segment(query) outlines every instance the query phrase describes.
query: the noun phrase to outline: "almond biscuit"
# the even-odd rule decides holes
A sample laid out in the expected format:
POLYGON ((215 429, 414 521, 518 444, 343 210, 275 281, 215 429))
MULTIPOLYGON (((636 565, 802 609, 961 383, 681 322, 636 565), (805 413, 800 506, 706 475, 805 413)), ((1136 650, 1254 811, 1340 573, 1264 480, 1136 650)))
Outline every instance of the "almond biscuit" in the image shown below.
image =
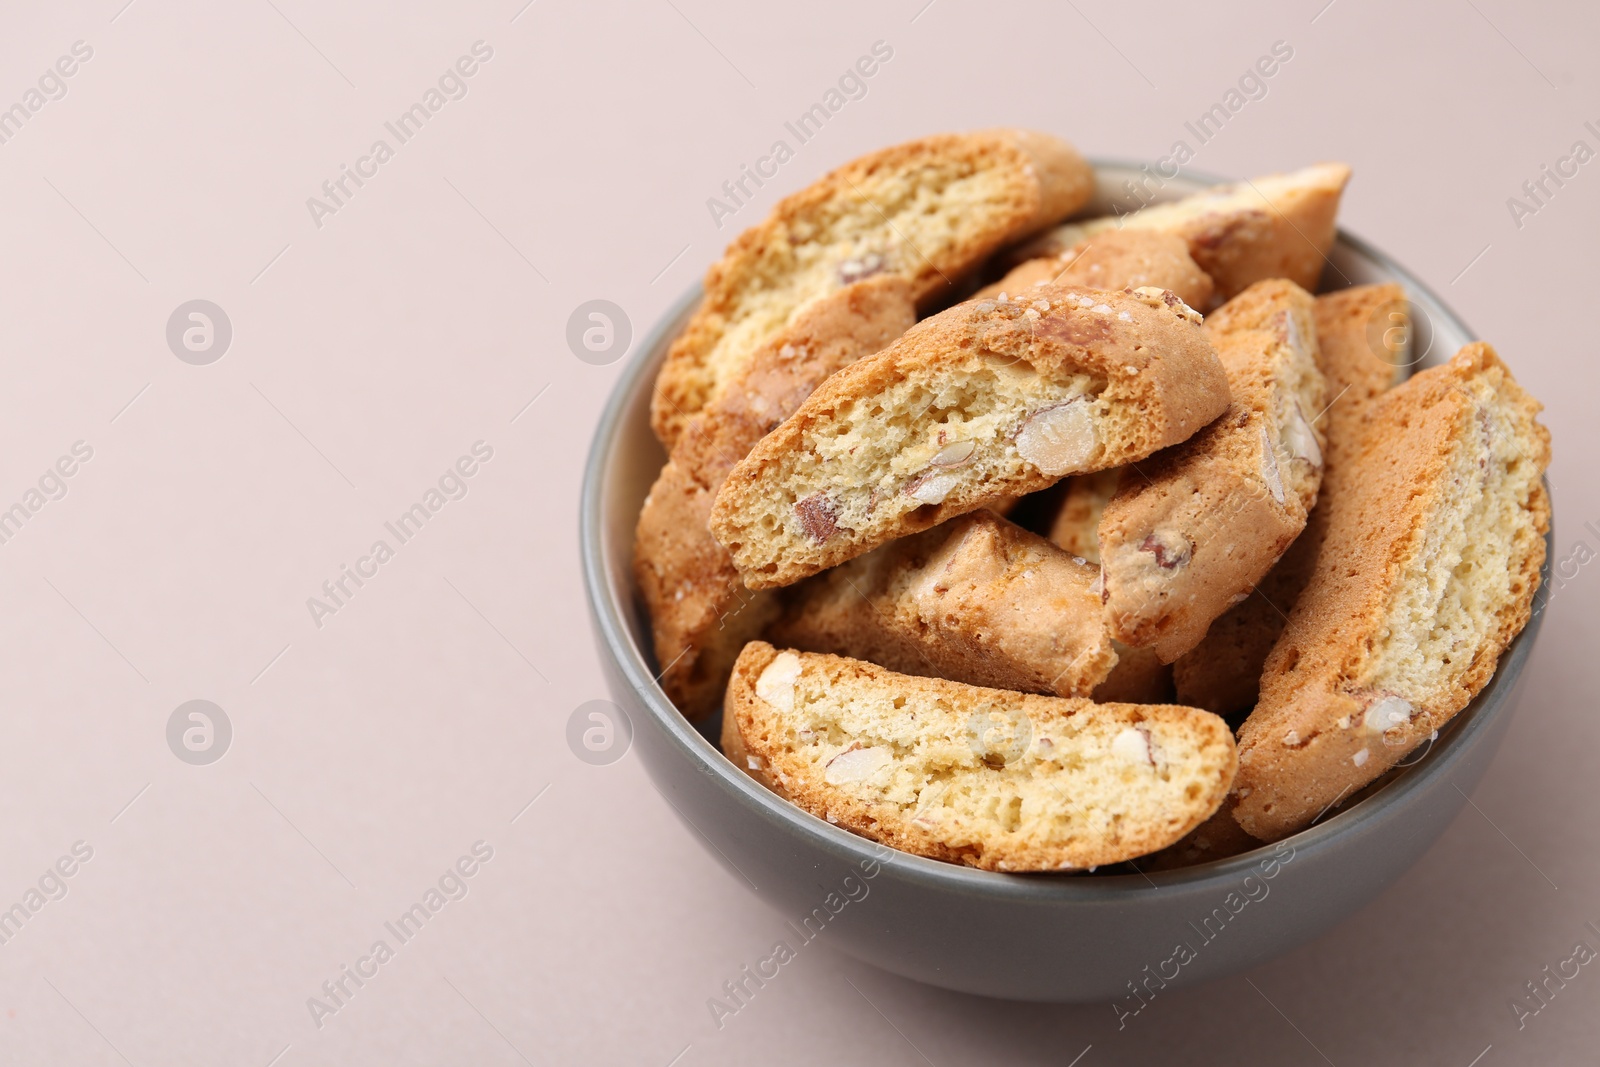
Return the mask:
POLYGON ((755 641, 741 653, 729 684, 723 724, 723 749, 740 768, 813 815, 905 852, 996 871, 1081 870, 1145 855, 1177 841, 1209 816, 1224 799, 1235 768, 1234 741, 1224 722, 1207 712, 1170 705, 1096 704, 1086 699, 1036 696, 900 674, 846 657, 786 651, 755 641))
POLYGON ((1067 696, 1090 696, 1118 662, 1101 620, 1099 599, 1091 587, 1099 571, 1041 538, 983 509, 886 545, 798 585, 782 616, 765 636, 780 647, 853 656, 899 672, 1004 689, 1067 696))
POLYGON ((810 302, 873 274, 891 274, 906 280, 915 303, 924 311, 952 295, 952 288, 998 248, 1058 221, 1085 203, 1093 187, 1092 171, 1069 144, 1047 135, 1016 129, 932 136, 889 148, 854 160, 778 203, 766 219, 740 235, 705 275, 703 301, 667 355, 652 397, 652 428, 670 450, 690 419, 725 389, 750 358, 810 302))
POLYGON ((660 685, 690 720, 702 719, 720 707, 727 676, 741 648, 773 618, 778 607, 768 594, 746 590, 726 550, 713 537, 707 524, 715 494, 732 468, 764 434, 784 420, 828 375, 891 342, 915 322, 915 311, 905 279, 890 275, 863 280, 812 302, 754 356, 732 385, 689 422, 642 507, 636 530, 634 572, 651 619, 660 685))
POLYGON ((712 509, 711 530, 730 552, 749 589, 782 586, 996 500, 1046 488, 1065 476, 1128 463, 1185 439, 1222 412, 1228 405, 1227 380, 1195 313, 1169 292, 1146 289, 1128 293, 1045 286, 1030 293, 1028 304, 981 301, 959 305, 922 322, 882 352, 853 364, 829 379, 731 471, 712 509))
POLYGON ((1214 288, 1211 278, 1195 264, 1183 237, 1156 230, 1128 229, 1107 231, 1093 235, 1058 255, 1029 260, 1015 267, 998 282, 979 291, 971 299, 996 299, 1002 292, 1023 301, 1034 288, 1045 285, 1069 285, 1108 290, 1149 287, 1173 290, 1190 307, 1210 307, 1214 288))
POLYGON ((1269 842, 1304 827, 1325 809, 1392 768, 1466 706, 1493 675, 1502 652, 1527 622, 1545 554, 1551 510, 1541 477, 1550 459, 1549 432, 1535 420, 1542 406, 1519 386, 1489 345, 1474 342, 1444 365, 1418 374, 1378 399, 1337 497, 1330 500, 1326 538, 1309 580, 1264 667, 1259 701, 1240 731, 1241 756, 1235 819, 1250 834, 1269 842))
POLYGON ((1304 530, 1248 598, 1215 621, 1200 644, 1174 662, 1178 700, 1228 717, 1241 716, 1256 704, 1262 665, 1281 632, 1312 570, 1326 534, 1326 521, 1333 499, 1343 492, 1341 481, 1349 453, 1355 448, 1375 402, 1410 362, 1408 305, 1403 287, 1392 283, 1353 288, 1316 297, 1314 308, 1319 360, 1326 379, 1327 408, 1317 423, 1324 432, 1322 485, 1304 530))
POLYGON ((1116 496, 1106 505, 1098 530, 1106 619, 1113 637, 1132 646, 1150 648, 1167 664, 1195 646, 1216 618, 1246 597, 1300 532, 1317 495, 1321 476, 1321 436, 1312 423, 1323 404, 1324 382, 1316 363, 1312 297, 1291 281, 1273 280, 1257 284, 1220 309, 1206 325, 1226 370, 1233 401, 1227 413, 1186 442, 1123 471, 1116 496))
POLYGON ((1339 163, 1323 163, 1285 174, 1275 174, 1213 188, 1176 201, 1149 206, 1124 215, 1065 223, 1037 241, 1024 245, 1013 258, 1054 255, 1100 233, 1121 228, 1152 229, 1181 236, 1187 241, 1193 259, 1215 284, 1215 300, 1228 300, 1260 280, 1285 277, 1308 290, 1315 290, 1336 231, 1335 222, 1341 195, 1350 175, 1350 167, 1339 163))

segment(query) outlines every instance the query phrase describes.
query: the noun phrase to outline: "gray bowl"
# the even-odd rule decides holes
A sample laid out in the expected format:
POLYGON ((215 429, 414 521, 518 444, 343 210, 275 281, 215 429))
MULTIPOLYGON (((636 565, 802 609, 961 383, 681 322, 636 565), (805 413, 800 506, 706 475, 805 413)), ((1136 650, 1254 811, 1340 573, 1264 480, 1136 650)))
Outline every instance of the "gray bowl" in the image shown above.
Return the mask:
MULTIPOLYGON (((1263 962, 1321 934, 1374 898, 1417 860, 1457 816, 1502 741, 1540 621, 1538 613, 1502 659, 1494 679, 1427 752, 1380 789, 1282 842, 1240 856, 1170 872, 1031 875, 991 873, 898 853, 837 828, 775 797, 727 760, 712 741, 682 717, 658 687, 647 622, 630 573, 633 533, 641 503, 665 459, 648 426, 649 396, 660 361, 699 298, 697 286, 641 341, 605 409, 593 440, 582 489, 580 543, 587 596, 611 694, 632 721, 634 746, 662 796, 726 868, 790 921, 785 941, 792 950, 826 930, 825 944, 893 973, 954 990, 1005 998, 1042 1001, 1108 1001, 1131 1013, 1159 990, 1205 981, 1263 962)), ((1411 294, 1419 368, 1440 363, 1473 338, 1467 327, 1419 281, 1373 247, 1342 233, 1324 276, 1325 288, 1395 280, 1411 294)), ((1138 168, 1100 163, 1100 211, 1118 205, 1114 190, 1138 168)), ((1207 182, 1185 178, 1166 183, 1162 200, 1188 194, 1207 182)), ((771 976, 779 962, 756 966, 771 976)))

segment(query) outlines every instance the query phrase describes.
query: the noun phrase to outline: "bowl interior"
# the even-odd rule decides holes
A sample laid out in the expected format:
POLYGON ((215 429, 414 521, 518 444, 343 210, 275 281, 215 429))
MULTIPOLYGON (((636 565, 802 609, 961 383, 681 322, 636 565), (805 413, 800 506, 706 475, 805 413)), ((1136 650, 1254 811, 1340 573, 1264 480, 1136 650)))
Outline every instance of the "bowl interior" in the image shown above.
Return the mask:
MULTIPOLYGON (((651 386, 666 351, 694 309, 701 291, 696 284, 677 301, 634 351, 600 421, 585 478, 582 541, 589 591, 600 630, 647 711, 702 773, 725 779, 731 790, 830 852, 876 856, 873 844, 813 817, 770 794, 724 758, 715 742, 719 726, 715 719, 695 727, 679 714, 654 681, 659 667, 652 654, 649 623, 632 578, 631 557, 635 522, 644 498, 666 459, 648 424, 651 386)), ((1378 250, 1341 231, 1325 267, 1319 292, 1388 281, 1402 283, 1411 299, 1411 364, 1403 373, 1439 364, 1474 337, 1466 325, 1425 285, 1378 250)), ((1384 784, 1364 800, 1349 802, 1289 840, 1302 851, 1398 802, 1422 779, 1448 771, 1451 737, 1485 728, 1487 719, 1501 709, 1539 623, 1538 613, 1503 658, 1495 678, 1469 707, 1456 716, 1425 756, 1382 780, 1384 784)), ((1050 884, 1069 894, 1122 880, 1118 874, 1055 876, 997 874, 896 854, 896 862, 907 864, 934 880, 994 888, 1003 883, 1050 884)), ((1101 161, 1096 164, 1099 189, 1086 215, 1132 210, 1140 205, 1123 184, 1142 177, 1139 167, 1101 161)), ((1159 883, 1214 878, 1220 882, 1251 866, 1253 853, 1152 875, 1159 883)), ((1217 183, 1191 174, 1169 181, 1156 193, 1156 202, 1183 197, 1217 183)))

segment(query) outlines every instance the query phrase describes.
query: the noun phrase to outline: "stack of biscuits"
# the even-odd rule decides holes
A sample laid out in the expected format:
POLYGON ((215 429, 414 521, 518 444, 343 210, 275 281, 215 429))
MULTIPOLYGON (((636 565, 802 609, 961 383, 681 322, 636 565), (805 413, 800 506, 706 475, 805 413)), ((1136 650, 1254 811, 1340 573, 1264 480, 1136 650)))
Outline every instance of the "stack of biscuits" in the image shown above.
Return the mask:
POLYGON ((993 130, 924 138, 855 160, 781 202, 707 272, 704 300, 668 354, 653 391, 652 426, 670 455, 639 516, 634 563, 666 695, 694 723, 721 715, 722 749, 741 770, 816 817, 910 853, 997 871, 1085 870, 1126 860, 1161 869, 1228 857, 1297 832, 1391 773, 1474 698, 1530 615, 1551 518, 1542 476, 1551 455, 1539 408, 1488 344, 1472 343, 1444 364, 1409 376, 1407 293, 1391 283, 1316 294, 1350 168, 1324 163, 1112 217, 1082 218, 1096 177, 1073 147, 1040 132, 993 130))

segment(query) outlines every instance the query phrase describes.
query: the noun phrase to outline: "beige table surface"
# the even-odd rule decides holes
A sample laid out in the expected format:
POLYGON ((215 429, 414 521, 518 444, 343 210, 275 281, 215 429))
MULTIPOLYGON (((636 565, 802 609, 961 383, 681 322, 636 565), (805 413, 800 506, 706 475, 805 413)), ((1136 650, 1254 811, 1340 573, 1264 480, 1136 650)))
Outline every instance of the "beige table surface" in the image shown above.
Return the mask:
POLYGON ((0 549, 0 908, 23 904, 0 949, 0 1063, 95 1065, 957 1063, 1538 1064, 1594 1062, 1600 1027, 1600 969, 1586 967, 1520 1028, 1509 1001, 1600 925, 1595 658, 1600 537, 1594 324, 1600 161, 1515 218, 1506 201, 1581 140, 1600 150, 1595 6, 1300 0, 1288 4, 983 6, 945 0, 785 7, 688 0, 321 4, 300 0, 101 0, 8 7, 0 34, 0 108, 19 103, 0 146, 0 507, 39 505, 0 549), (874 147, 927 132, 994 124, 1048 129, 1103 157, 1154 159, 1186 139, 1198 170, 1243 176, 1335 157, 1355 166, 1342 220, 1435 285, 1545 402, 1556 445, 1557 550, 1573 574, 1553 599, 1523 706, 1473 805, 1397 886, 1325 938, 1255 971, 1160 999, 1119 1033, 1112 1008, 995 1003, 917 986, 817 947, 719 1031, 705 1002, 781 933, 783 920, 718 867, 657 797, 633 754, 605 767, 580 763, 563 740, 570 712, 603 692, 576 568, 576 493, 590 429, 621 366, 580 363, 565 343, 567 317, 585 300, 613 300, 641 334, 740 228, 826 168, 874 147), (721 230, 706 204, 879 42, 893 55, 721 230), (223 708, 233 736, 221 761, 191 766, 168 748, 168 717, 195 698, 223 708), (224 309, 233 340, 209 366, 179 361, 165 338, 169 316, 195 298, 224 309), (1293 55, 1206 145, 1185 130, 1278 41, 1293 55), (385 530, 479 442, 493 454, 406 544, 385 530), (471 879, 444 879, 454 898, 403 944, 387 928, 480 841, 471 879), (384 538, 396 552, 316 620, 306 602, 384 538), (307 1004, 382 938, 394 953, 333 1012, 307 1004), (404 142, 386 129, 481 40, 470 78, 446 78, 436 112, 404 142), (344 166, 369 173, 326 211, 306 206, 344 166), (393 157, 361 163, 381 138, 393 157))

